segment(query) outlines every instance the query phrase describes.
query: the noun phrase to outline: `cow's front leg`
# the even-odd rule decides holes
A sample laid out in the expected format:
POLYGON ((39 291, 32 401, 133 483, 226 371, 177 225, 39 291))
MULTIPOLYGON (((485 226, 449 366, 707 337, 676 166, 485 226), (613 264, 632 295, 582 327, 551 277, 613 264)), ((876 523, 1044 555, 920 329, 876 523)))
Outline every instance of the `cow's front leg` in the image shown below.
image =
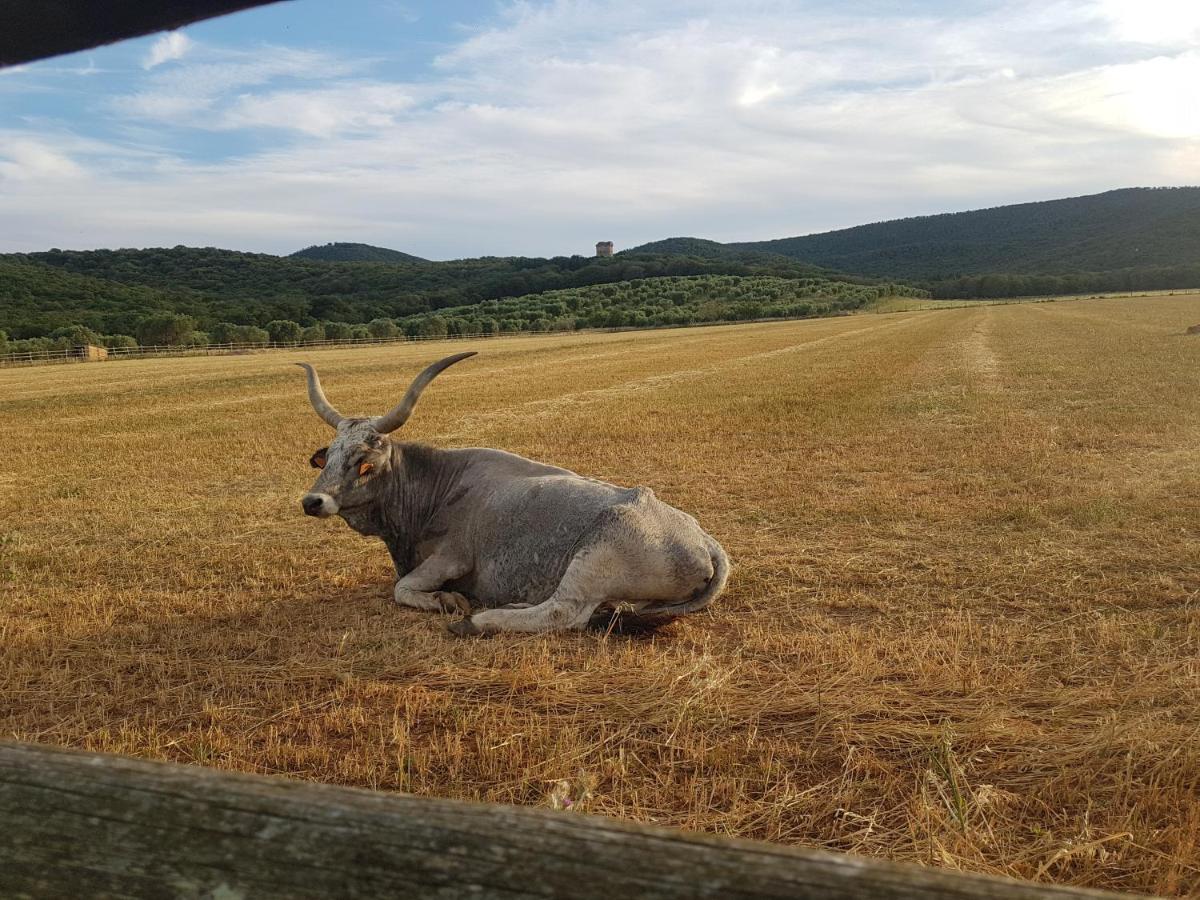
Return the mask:
POLYGON ((433 555, 397 581, 394 591, 395 603, 423 610, 430 611, 470 613, 470 604, 462 594, 457 592, 437 590, 446 582, 466 574, 470 567, 447 555, 433 555))

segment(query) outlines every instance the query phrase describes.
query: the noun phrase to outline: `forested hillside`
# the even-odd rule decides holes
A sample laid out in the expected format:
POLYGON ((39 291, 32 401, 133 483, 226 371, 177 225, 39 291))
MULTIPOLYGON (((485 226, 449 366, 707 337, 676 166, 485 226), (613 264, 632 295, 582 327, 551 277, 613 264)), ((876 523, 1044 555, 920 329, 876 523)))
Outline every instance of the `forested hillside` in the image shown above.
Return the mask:
MULTIPOLYGON (((731 254, 726 258, 632 253, 617 257, 487 258, 440 262, 332 262, 203 248, 176 247, 171 249, 66 251, 0 256, 0 327, 10 339, 28 341, 16 349, 42 349, 83 342, 119 345, 132 342, 165 344, 390 336, 441 310, 454 310, 443 317, 485 323, 480 327, 529 328, 548 315, 535 301, 508 300, 502 315, 485 314, 471 308, 486 301, 544 295, 549 292, 670 277, 707 276, 805 282, 806 297, 819 282, 826 297, 871 281, 831 274, 783 257, 731 254)), ((635 303, 655 298, 625 288, 607 297, 615 301, 564 319, 609 318, 615 304, 622 319, 651 325, 662 317, 655 308, 638 315, 635 303), (633 307, 623 302, 637 297, 633 307)), ((677 320, 711 321, 714 317, 690 306, 671 313, 677 320)), ((812 306, 813 314, 825 314, 825 307, 812 306)))
POLYGON ((290 254, 290 258, 344 262, 427 262, 423 258, 391 249, 359 243, 336 242, 308 247, 290 254))
POLYGON ((1200 262, 1190 265, 1128 268, 1093 272, 1075 272, 1056 275, 993 273, 963 276, 935 281, 920 281, 936 298, 990 298, 1085 294, 1089 293, 1149 291, 1200 288, 1200 262))
POLYGON ((836 270, 919 283, 941 297, 983 297, 1200 287, 1200 187, 1123 189, 1090 196, 888 221, 818 234, 767 241, 721 244, 696 238, 673 238, 644 245, 628 252, 686 253, 720 259, 739 254, 773 254, 836 270))
POLYGON ((661 254, 727 258, 737 257, 740 253, 729 245, 710 240, 692 237, 674 237, 648 243, 623 251, 619 255, 661 254))
POLYGON ((800 237, 725 245, 732 249, 764 251, 823 266, 870 275, 929 280, 984 273, 1054 274, 1171 266, 1195 262, 1200 252, 1200 187, 1148 189, 1124 189, 1089 196, 890 221, 800 237))
POLYGON ((47 334, 60 327, 80 325, 102 332, 132 334, 137 322, 149 315, 164 311, 200 316, 212 310, 212 301, 186 290, 169 291, 137 284, 127 284, 52 268, 11 257, 0 257, 0 326, 16 337, 47 334))

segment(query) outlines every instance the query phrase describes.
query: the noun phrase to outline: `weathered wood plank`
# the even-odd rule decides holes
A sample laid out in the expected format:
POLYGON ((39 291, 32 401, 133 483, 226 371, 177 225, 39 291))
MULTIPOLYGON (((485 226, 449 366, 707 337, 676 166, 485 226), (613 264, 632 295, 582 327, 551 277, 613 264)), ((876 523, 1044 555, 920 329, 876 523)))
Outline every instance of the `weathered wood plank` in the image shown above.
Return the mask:
POLYGON ((719 898, 949 898, 1008 900, 1019 898, 1098 898, 1118 895, 888 863, 867 858, 727 839, 578 814, 387 794, 24 744, 0 743, 0 895, 38 897, 376 897, 382 895, 425 897, 719 898))
POLYGON ((119 40, 183 26, 199 20, 274 2, 279 0, 8 0, 3 5, 3 22, 0 26, 0 67, 90 48, 119 40))

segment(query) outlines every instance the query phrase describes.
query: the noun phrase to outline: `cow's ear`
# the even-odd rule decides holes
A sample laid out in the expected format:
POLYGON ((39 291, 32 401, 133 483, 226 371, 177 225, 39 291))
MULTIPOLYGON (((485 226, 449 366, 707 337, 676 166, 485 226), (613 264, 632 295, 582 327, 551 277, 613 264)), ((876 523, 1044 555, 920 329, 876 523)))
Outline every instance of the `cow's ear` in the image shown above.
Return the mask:
POLYGON ((315 452, 310 459, 310 465, 315 468, 322 469, 326 466, 328 447, 324 447, 315 452))

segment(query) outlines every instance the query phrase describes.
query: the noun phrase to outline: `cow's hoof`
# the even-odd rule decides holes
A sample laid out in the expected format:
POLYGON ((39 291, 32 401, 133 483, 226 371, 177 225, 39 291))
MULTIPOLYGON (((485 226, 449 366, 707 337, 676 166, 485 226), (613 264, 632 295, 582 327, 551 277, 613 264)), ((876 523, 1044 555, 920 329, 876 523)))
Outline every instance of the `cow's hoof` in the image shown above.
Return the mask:
POLYGON ((470 603, 462 593, 447 591, 439 591, 434 593, 440 605, 443 612, 450 613, 457 612, 465 616, 469 616, 471 612, 470 603))
POLYGON ((456 636, 461 637, 477 636, 483 633, 472 621, 470 617, 465 617, 455 622, 451 623, 447 626, 449 631, 456 636))

